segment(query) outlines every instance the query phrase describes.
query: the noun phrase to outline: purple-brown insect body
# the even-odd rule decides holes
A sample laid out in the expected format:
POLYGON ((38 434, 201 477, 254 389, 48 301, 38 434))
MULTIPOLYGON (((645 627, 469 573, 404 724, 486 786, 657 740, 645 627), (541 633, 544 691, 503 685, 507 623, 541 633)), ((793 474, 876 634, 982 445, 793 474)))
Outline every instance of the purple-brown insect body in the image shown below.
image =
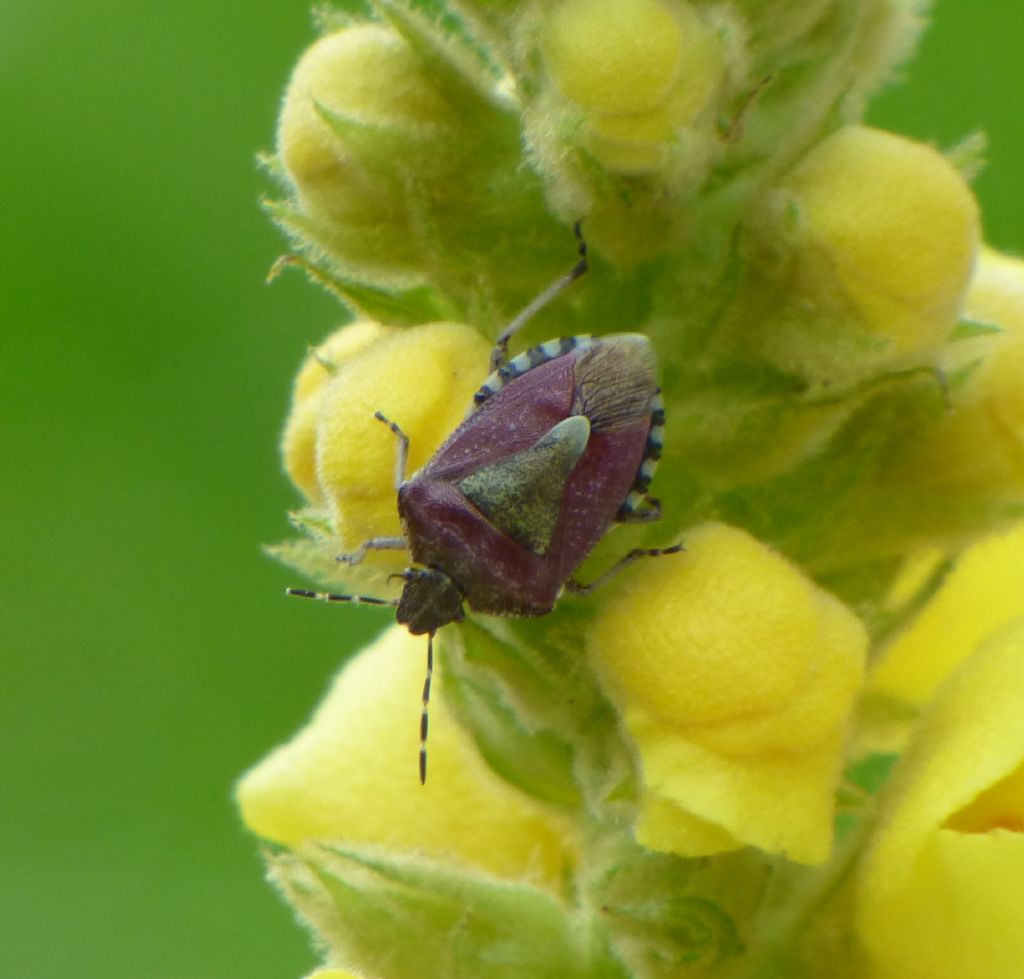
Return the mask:
POLYGON ((440 627, 464 619, 464 606, 491 615, 538 616, 550 611, 563 588, 585 595, 640 557, 678 553, 683 547, 635 548, 587 585, 574 579, 574 572, 614 521, 657 520, 661 508, 646 492, 661 453, 664 418, 651 343, 640 334, 620 334, 597 338, 582 336, 551 340, 508 360, 509 339, 587 270, 587 249, 577 222, 578 262, 527 305, 498 337, 490 360, 494 371, 474 397, 475 408, 421 470, 406 479, 409 440, 397 423, 376 412, 397 438, 396 478, 403 537, 373 537, 338 559, 354 565, 369 551, 409 549, 415 565, 398 575, 406 581, 399 600, 289 589, 288 594, 322 601, 397 606, 396 617, 411 633, 428 635, 420 728, 419 781, 425 782, 429 702, 433 669, 433 637, 440 627))
POLYGON ((430 581, 408 578, 406 587, 418 593, 405 595, 397 616, 415 632, 429 632, 462 616, 458 595, 475 611, 496 615, 535 616, 550 612, 563 586, 620 513, 631 493, 646 488, 645 460, 651 456, 650 438, 660 410, 652 347, 644 336, 628 334, 596 338, 576 337, 544 344, 514 359, 488 380, 477 396, 478 406, 423 467, 399 487, 398 510, 414 561, 434 573, 430 581))

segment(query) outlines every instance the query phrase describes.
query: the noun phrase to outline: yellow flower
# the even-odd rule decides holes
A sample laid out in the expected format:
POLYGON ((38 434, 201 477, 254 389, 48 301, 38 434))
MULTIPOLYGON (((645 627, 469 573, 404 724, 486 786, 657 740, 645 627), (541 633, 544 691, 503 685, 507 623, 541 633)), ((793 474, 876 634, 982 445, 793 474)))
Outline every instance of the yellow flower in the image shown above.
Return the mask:
POLYGON ((409 474, 424 464, 461 421, 472 404, 472 395, 485 378, 490 346, 469 326, 453 323, 434 323, 412 328, 388 329, 361 324, 333 335, 321 350, 327 355, 344 347, 343 356, 331 376, 308 364, 297 383, 293 413, 286 426, 285 442, 286 464, 296 483, 313 499, 326 501, 343 550, 353 550, 370 537, 401 535, 395 499, 396 437, 373 416, 379 411, 401 428, 410 439, 409 474), (312 428, 315 442, 315 494, 310 492, 308 445, 312 428))
POLYGON ((913 622, 890 643, 870 678, 869 691, 916 705, 925 704, 949 673, 972 653, 980 641, 1011 620, 1024 614, 1024 591, 1020 588, 1024 575, 1024 524, 1010 531, 986 538, 966 551, 930 602, 913 622))
MULTIPOLYGON (((976 201, 959 172, 935 149, 882 130, 851 124, 822 141, 783 179, 776 199, 777 216, 797 263, 795 287, 810 311, 811 325, 827 322, 831 336, 836 337, 837 320, 845 308, 853 319, 848 343, 870 363, 917 361, 932 356, 952 332, 962 308, 979 241, 979 221, 976 201)), ((820 347, 820 355, 844 356, 819 337, 812 348, 783 351, 797 361, 810 359, 820 347)))
POLYGON ((1020 619, 987 642, 953 674, 937 694, 917 730, 914 743, 895 771, 877 835, 864 860, 859 880, 857 922, 870 959, 873 979, 992 979, 1019 975, 1024 957, 1024 930, 1021 926, 1024 889, 1024 725, 1020 717, 1024 699, 1024 619, 1020 619))
POLYGON ((650 848, 697 855, 751 845, 806 863, 826 858, 832 835, 833 801, 849 712, 861 682, 867 638, 858 620, 832 596, 822 591, 786 560, 741 530, 709 523, 686 536, 687 553, 638 566, 600 612, 589 635, 589 648, 635 747, 643 773, 636 839, 650 848))
POLYGON ((564 0, 553 9, 545 35, 546 63, 562 94, 583 110, 588 119, 589 148, 610 170, 623 173, 642 173, 664 167, 668 161, 668 151, 680 128, 691 124, 706 108, 724 76, 716 36, 694 8, 681 0, 635 0, 627 4, 614 0, 564 0))
POLYGON ((248 827, 265 838, 295 848, 307 841, 373 844, 401 853, 415 854, 557 888, 574 856, 575 841, 563 817, 512 789, 486 766, 445 707, 443 696, 433 698, 430 713, 430 777, 422 787, 417 774, 419 704, 426 642, 394 625, 343 669, 308 725, 288 743, 278 748, 242 778, 236 793, 248 827))

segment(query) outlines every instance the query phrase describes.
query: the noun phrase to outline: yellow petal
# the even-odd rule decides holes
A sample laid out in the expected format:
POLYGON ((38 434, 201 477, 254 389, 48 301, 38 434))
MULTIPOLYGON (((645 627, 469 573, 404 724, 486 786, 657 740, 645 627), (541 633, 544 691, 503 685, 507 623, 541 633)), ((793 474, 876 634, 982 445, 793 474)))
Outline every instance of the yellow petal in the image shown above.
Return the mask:
POLYGON ((316 470, 319 489, 331 507, 335 528, 345 549, 352 550, 371 537, 401 535, 395 492, 396 437, 373 416, 379 411, 403 430, 410 440, 409 475, 425 463, 462 420, 472 404, 472 396, 486 377, 490 347, 472 327, 455 323, 437 323, 391 332, 343 364, 322 392, 316 442, 316 470))
POLYGON ((637 837, 647 845, 693 855, 748 844, 810 862, 825 858, 831 839, 833 799, 849 712, 862 678, 867 637, 856 617, 779 555, 741 530, 710 523, 687 535, 685 554, 650 561, 635 569, 595 619, 589 639, 594 660, 636 746, 642 769, 643 791, 637 837))
POLYGON ((877 979, 988 979, 1019 974, 1024 957, 1024 930, 1021 926, 1021 909, 1024 905, 1024 729, 1020 710, 1024 699, 1024 618, 997 634, 965 662, 939 691, 917 729, 915 741, 894 774, 877 836, 864 859, 858 887, 857 922, 877 979))
POLYGON ((548 67, 566 96, 587 110, 615 114, 643 112, 655 107, 667 98, 680 70, 685 41, 682 25, 674 14, 673 5, 663 0, 633 0, 628 5, 615 0, 564 0, 556 6, 548 23, 545 40, 548 67))
POLYGON ((951 376, 964 367, 971 371, 966 383, 955 389, 953 409, 929 432, 906 462, 907 473, 918 482, 927 479, 929 492, 940 494, 956 491, 1005 496, 1018 503, 1024 493, 1024 261, 984 251, 968 295, 965 313, 969 318, 997 326, 1000 331, 948 344, 942 367, 951 376))
POLYGON ((371 321, 360 321, 345 326, 333 333, 305 359, 295 379, 291 407, 282 438, 281 450, 285 469, 292 481, 312 503, 322 503, 323 499, 316 477, 315 449, 316 429, 320 415, 322 391, 337 369, 350 359, 369 347, 388 333, 389 329, 371 321))
POLYGON ((940 683, 960 663, 967 658, 984 638, 1024 612, 1024 528, 1023 524, 1010 531, 988 537, 964 552, 934 597, 916 619, 890 643, 870 677, 869 690, 918 705, 929 700, 940 683))
MULTIPOLYGON (((243 817, 251 829, 267 839, 296 847, 305 841, 337 841, 378 844, 388 849, 416 853, 482 869, 503 877, 526 879, 558 888, 575 849, 568 823, 560 815, 516 792, 489 770, 445 707, 443 696, 435 695, 430 708, 429 775, 425 786, 418 783, 419 711, 426 641, 394 625, 343 669, 308 725, 244 776, 236 790, 243 817)), ((443 677, 435 673, 435 692, 443 688, 443 677)))
POLYGON ((667 169, 674 157, 684 158, 693 166, 698 159, 703 163, 711 151, 711 138, 682 133, 703 113, 723 79, 722 53, 715 33, 689 3, 664 0, 635 0, 627 5, 615 0, 565 0, 554 9, 545 34, 546 63, 562 93, 587 114, 586 146, 612 172, 638 174, 667 169))

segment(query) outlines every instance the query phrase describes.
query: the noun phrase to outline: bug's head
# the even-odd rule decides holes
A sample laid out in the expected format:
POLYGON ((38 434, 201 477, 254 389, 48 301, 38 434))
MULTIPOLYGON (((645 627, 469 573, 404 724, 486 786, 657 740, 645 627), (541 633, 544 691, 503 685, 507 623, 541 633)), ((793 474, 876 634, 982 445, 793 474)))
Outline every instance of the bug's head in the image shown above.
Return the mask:
POLYGON ((411 568, 399 575, 406 581, 397 609, 396 618, 399 623, 406 625, 410 632, 415 635, 433 633, 443 626, 454 621, 461 621, 464 617, 462 593, 448 575, 436 568, 411 568))

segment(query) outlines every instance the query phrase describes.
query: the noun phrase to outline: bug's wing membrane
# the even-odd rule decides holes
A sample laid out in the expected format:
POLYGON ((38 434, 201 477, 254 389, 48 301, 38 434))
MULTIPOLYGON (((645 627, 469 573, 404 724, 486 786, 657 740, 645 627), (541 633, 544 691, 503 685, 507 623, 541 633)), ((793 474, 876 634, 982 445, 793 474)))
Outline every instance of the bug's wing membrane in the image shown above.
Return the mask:
POLYGON ((620 334, 607 337, 584 353, 576 367, 576 410, 589 418, 595 432, 611 432, 650 417, 652 398, 657 390, 655 361, 653 349, 647 337, 637 334, 620 334))
POLYGON ((504 533, 538 555, 544 555, 550 546, 559 518, 565 485, 571 472, 587 447, 590 434, 590 423, 584 415, 575 415, 565 419, 554 426, 530 448, 492 463, 465 477, 457 483, 459 491, 504 533))

